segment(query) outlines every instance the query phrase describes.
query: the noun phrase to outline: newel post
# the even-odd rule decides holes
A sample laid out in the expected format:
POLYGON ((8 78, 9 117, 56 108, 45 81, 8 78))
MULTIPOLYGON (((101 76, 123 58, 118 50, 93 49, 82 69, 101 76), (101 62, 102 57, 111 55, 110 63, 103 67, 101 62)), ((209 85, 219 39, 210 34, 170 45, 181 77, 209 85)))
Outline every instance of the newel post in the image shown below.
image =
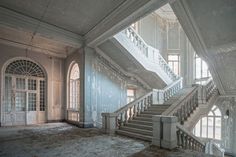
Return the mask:
POLYGON ((102 129, 104 133, 109 134, 114 134, 116 129, 117 123, 116 125, 117 121, 116 122, 117 118, 117 113, 102 113, 102 129))
POLYGON ((173 116, 165 116, 159 115, 155 115, 152 117, 153 125, 153 136, 152 143, 153 145, 168 149, 173 149, 177 147, 177 136, 176 132, 177 130, 176 128, 178 121, 177 117, 173 116))
POLYGON ((177 128, 176 128, 178 121, 177 117, 173 116, 164 116, 162 117, 163 129, 163 138, 161 142, 162 147, 165 148, 169 149, 173 149, 177 147, 177 133, 176 135, 177 128))

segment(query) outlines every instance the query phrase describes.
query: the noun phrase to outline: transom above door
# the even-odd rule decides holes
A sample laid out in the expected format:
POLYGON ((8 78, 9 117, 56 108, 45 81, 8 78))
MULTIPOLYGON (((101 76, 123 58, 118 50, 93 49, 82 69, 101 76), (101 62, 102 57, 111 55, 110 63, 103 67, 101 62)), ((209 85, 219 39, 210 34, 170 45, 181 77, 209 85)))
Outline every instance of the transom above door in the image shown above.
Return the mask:
POLYGON ((2 107, 2 117, 1 121, 4 126, 23 125, 35 124, 42 123, 46 122, 46 112, 45 95, 46 97, 45 90, 46 82, 45 75, 42 69, 35 63, 31 61, 25 60, 16 60, 8 65, 5 72, 5 87, 4 104, 2 107))

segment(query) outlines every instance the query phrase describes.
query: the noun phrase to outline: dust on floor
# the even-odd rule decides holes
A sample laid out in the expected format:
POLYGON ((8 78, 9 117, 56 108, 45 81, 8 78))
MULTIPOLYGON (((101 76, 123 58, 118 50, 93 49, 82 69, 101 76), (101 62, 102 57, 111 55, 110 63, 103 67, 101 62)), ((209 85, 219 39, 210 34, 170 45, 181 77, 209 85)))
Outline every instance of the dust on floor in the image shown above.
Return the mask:
POLYGON ((148 144, 144 142, 123 137, 115 136, 110 136, 102 134, 100 130, 95 128, 84 129, 80 128, 64 123, 52 123, 50 124, 46 124, 27 127, 0 128, 0 156, 3 157, 77 157, 124 157, 129 156, 144 149, 148 144))

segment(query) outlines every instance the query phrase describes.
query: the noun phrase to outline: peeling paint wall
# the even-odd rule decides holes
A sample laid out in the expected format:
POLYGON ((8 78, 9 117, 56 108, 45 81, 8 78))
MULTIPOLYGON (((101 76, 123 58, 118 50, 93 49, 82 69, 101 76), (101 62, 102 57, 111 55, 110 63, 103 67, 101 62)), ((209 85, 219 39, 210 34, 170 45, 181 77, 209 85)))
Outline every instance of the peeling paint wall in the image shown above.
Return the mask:
MULTIPOLYGON (((84 50, 85 56, 85 77, 84 75, 85 82, 85 93, 84 97, 85 117, 85 125, 90 126, 101 127, 102 118, 100 113, 107 112, 113 112, 121 107, 127 104, 126 90, 128 85, 129 80, 121 75, 110 67, 100 59, 94 50, 86 47, 84 50)), ((146 91, 139 87, 137 92, 138 94, 137 96, 143 95, 146 91)))
POLYGON ((194 60, 194 50, 186 35, 178 21, 169 21, 165 19, 161 18, 161 17, 154 13, 153 13, 143 18, 143 19, 137 22, 138 28, 138 32, 145 42, 155 48, 159 49, 162 55, 166 60, 167 62, 167 57, 168 53, 171 54, 179 54, 180 56, 180 75, 184 78, 183 81, 183 85, 186 86, 191 86, 194 82, 194 68, 193 64, 194 60))
MULTIPOLYGON (((2 69, 4 64, 10 59, 17 57, 23 57, 31 59, 41 65, 45 70, 47 74, 47 93, 46 91, 47 97, 47 105, 46 103, 47 109, 47 115, 46 119, 49 121, 56 121, 63 120, 64 118, 64 101, 65 96, 64 87, 64 62, 63 60, 58 58, 52 57, 50 55, 46 55, 42 53, 34 52, 30 50, 22 49, 10 46, 0 44, 0 65, 1 71, 2 69)), ((1 89, 0 93, 1 97, 0 105, 4 104, 2 102, 3 94, 1 89)), ((1 81, 0 86, 2 90, 2 72, 0 74, 1 81)))

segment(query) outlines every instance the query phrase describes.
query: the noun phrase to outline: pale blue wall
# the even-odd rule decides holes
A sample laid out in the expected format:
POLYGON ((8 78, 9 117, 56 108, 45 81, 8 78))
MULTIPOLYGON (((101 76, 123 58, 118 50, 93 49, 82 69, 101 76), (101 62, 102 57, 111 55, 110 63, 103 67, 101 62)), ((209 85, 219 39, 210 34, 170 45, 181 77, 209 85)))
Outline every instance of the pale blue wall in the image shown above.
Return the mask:
MULTIPOLYGON (((126 105, 126 91, 129 80, 120 75, 115 71, 113 70, 101 60, 100 60, 98 56, 94 50, 90 48, 84 48, 85 58, 85 74, 84 81, 85 85, 84 88, 85 96, 84 94, 85 124, 90 125, 101 127, 101 123, 102 121, 101 117, 101 113, 106 112, 113 112, 121 107, 121 106, 126 105)), ((137 91, 140 95, 144 94, 143 90, 137 91)))

